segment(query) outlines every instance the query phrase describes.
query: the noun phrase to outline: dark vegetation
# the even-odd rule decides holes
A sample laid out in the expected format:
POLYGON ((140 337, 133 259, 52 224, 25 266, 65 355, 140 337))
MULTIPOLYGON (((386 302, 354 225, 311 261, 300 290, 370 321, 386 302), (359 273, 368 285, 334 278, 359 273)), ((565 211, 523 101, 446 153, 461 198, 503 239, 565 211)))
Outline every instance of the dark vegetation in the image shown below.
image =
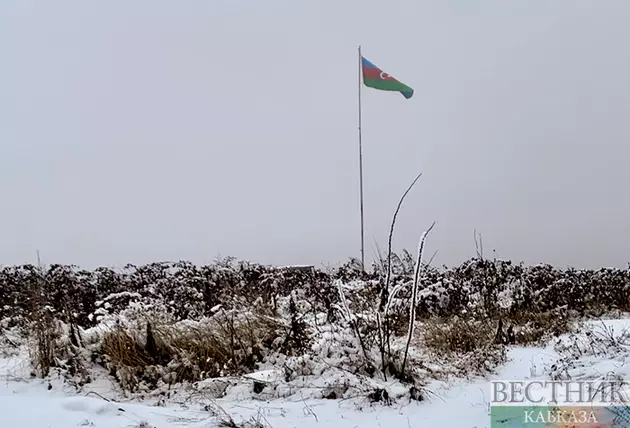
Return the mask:
MULTIPOLYGON (((361 292, 368 298, 375 297, 385 275, 379 267, 365 274, 352 262, 330 272, 314 269, 309 272, 280 269, 251 263, 227 261, 207 266, 196 266, 189 263, 155 263, 139 267, 128 266, 120 272, 107 268, 85 271, 74 266, 52 265, 44 270, 32 265, 0 268, 0 319, 9 319, 13 323, 25 322, 35 315, 43 321, 51 315, 64 322, 86 328, 97 324, 96 312, 106 300, 110 304, 108 312, 115 313, 125 308, 132 299, 158 302, 175 320, 196 319, 211 315, 217 305, 227 308, 248 306, 261 301, 272 306, 282 297, 289 297, 293 291, 300 290, 314 310, 326 312, 331 322, 337 315, 335 309, 340 297, 333 282, 338 279, 344 282, 357 281, 362 283, 361 292)), ((630 311, 630 270, 609 268, 596 270, 557 269, 549 265, 525 266, 501 260, 486 260, 474 258, 453 269, 423 267, 416 311, 418 319, 456 316, 466 318, 472 315, 520 323, 535 322, 540 316, 558 311, 568 316, 595 316, 615 310, 630 311)), ((395 302, 408 302, 411 294, 412 262, 397 257, 393 267, 392 287, 403 284, 395 302)), ((404 316, 404 311, 397 311, 396 317, 404 316)), ((377 299, 368 299, 378 306, 377 299)))

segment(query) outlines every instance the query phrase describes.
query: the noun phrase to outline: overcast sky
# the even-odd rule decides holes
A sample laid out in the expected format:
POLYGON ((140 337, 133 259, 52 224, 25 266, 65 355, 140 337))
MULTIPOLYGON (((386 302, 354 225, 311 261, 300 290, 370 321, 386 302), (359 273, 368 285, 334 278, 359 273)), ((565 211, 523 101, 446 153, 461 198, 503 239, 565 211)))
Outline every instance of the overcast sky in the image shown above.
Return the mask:
POLYGON ((485 1, 259 0, 217 0, 53 1, 3 0, 0 9, 0 265, 35 262, 38 249, 45 263, 72 263, 87 267, 185 259, 198 263, 211 262, 218 254, 274 264, 334 264, 360 254, 357 128, 358 44, 370 61, 416 90, 413 99, 368 88, 363 89, 363 134, 367 256, 374 257, 376 242, 385 249, 389 222, 401 193, 419 171, 425 174, 402 207, 394 247, 415 250, 419 236, 434 220, 438 222, 428 241, 428 253, 439 250, 435 263, 452 265, 474 255, 473 230, 482 232, 486 254, 529 263, 545 262, 582 267, 625 266, 630 257, 630 24, 630 3, 626 0, 485 1))

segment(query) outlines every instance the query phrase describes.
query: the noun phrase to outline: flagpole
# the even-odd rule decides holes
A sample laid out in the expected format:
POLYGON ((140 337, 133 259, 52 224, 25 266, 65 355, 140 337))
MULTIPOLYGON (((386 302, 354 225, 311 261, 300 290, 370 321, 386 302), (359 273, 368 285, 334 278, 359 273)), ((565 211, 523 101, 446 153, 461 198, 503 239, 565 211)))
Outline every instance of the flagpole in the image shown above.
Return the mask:
POLYGON ((365 269, 364 237, 364 212, 363 189, 363 170, 362 147, 362 131, 361 122, 362 120, 361 103, 362 75, 362 62, 361 47, 359 44, 358 51, 359 58, 358 79, 358 135, 359 157, 359 175, 360 197, 360 213, 361 235, 361 257, 362 269, 365 269))

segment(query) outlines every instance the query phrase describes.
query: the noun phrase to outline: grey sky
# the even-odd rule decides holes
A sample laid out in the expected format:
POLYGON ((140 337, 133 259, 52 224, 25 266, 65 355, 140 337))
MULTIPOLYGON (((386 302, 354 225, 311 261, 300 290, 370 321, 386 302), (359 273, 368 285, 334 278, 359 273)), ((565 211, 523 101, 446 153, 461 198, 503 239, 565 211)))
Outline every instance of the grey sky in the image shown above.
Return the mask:
POLYGON ((473 229, 482 232, 487 256, 494 248, 502 258, 588 267, 623 265, 630 259, 630 85, 630 59, 628 55, 630 4, 627 0, 483 1, 358 1, 340 0, 208 1, 49 1, 7 0, 0 2, 0 180, 3 201, 0 212, 0 264, 33 262, 38 248, 45 262, 75 263, 85 267, 183 259, 207 263, 220 253, 267 263, 337 263, 359 255, 357 148, 357 44, 367 58, 416 90, 413 99, 365 88, 363 108, 367 256, 373 257, 375 239, 385 248, 388 225, 399 196, 417 172, 425 173, 402 210, 394 246, 415 250, 420 233, 434 220, 438 222, 428 242, 429 253, 439 249, 437 263, 455 264, 474 254, 473 229))

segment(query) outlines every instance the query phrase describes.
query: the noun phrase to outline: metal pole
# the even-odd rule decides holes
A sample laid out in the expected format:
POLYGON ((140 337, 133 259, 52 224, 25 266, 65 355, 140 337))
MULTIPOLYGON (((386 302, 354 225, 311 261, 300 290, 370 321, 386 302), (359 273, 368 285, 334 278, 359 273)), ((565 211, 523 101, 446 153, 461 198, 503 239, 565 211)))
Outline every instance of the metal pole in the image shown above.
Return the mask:
POLYGON ((359 45, 358 49, 359 59, 358 82, 358 129, 359 161, 359 173, 360 195, 360 212, 361 234, 361 259, 362 267, 365 271, 364 235, 364 211, 363 188, 363 171, 362 148, 362 133, 361 122, 362 118, 361 107, 362 72, 362 63, 361 46, 359 45))

